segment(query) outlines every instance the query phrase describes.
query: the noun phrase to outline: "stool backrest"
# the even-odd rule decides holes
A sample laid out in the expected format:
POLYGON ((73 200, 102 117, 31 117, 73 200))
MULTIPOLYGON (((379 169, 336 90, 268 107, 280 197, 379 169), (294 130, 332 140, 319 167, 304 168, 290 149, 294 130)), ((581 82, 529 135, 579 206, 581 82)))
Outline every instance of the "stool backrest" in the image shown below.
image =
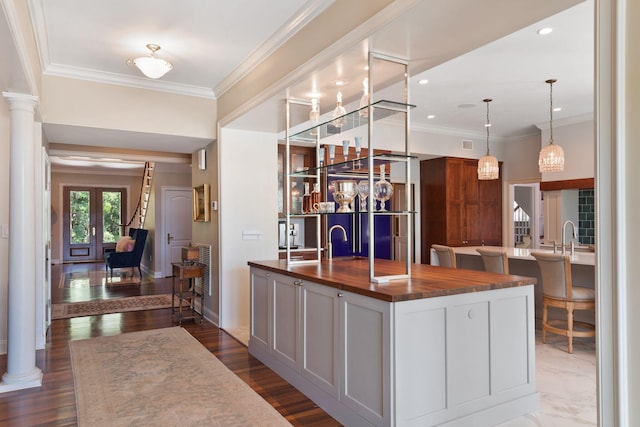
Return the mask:
POLYGON ((432 248, 435 252, 438 258, 438 262, 440 266, 456 268, 456 261, 455 254, 454 250, 450 247, 436 244, 432 244, 432 248))
POLYGON ((551 297, 572 300, 572 286, 570 256, 568 255, 533 252, 531 254, 537 261, 541 272, 542 282, 543 294, 551 297))
POLYGON ((484 265, 485 271, 497 273, 502 274, 509 274, 508 259, 506 251, 498 249, 491 248, 476 248, 477 252, 481 255, 484 265))

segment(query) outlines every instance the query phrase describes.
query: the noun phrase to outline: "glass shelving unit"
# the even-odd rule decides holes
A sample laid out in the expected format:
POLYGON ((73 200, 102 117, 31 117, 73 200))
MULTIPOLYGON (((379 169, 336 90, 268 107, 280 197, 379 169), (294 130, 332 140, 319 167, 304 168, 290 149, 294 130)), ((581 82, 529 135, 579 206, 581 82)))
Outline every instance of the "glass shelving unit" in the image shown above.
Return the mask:
MULTIPOLYGON (((412 236, 412 220, 415 213, 411 206, 410 168, 412 159, 417 158, 409 153, 409 111, 416 106, 408 104, 408 65, 406 61, 374 53, 369 53, 369 100, 373 100, 376 64, 382 62, 384 68, 389 64, 398 68, 401 101, 380 100, 346 114, 315 124, 303 121, 292 128, 292 106, 312 106, 310 101, 286 99, 286 118, 285 139, 286 144, 285 167, 285 196, 287 200, 285 217, 286 229, 290 229, 291 220, 297 218, 314 221, 318 244, 315 260, 295 260, 291 258, 291 246, 287 235, 286 258, 289 264, 321 262, 321 224, 323 216, 334 215, 368 216, 368 225, 369 247, 368 252, 370 280, 377 283, 384 283, 397 279, 409 279, 411 270, 411 239, 407 239, 405 251, 406 257, 405 262, 398 261, 398 274, 386 275, 376 274, 375 263, 376 258, 374 240, 374 217, 382 215, 403 218, 406 222, 406 234, 412 236), (355 180, 368 180, 367 211, 361 211, 354 199, 352 212, 338 213, 322 213, 318 212, 304 213, 291 211, 291 194, 293 181, 306 180, 311 183, 323 183, 322 200, 332 202, 329 195, 328 183, 331 178, 355 180), (404 170, 405 195, 406 205, 401 209, 380 211, 376 207, 374 192, 374 184, 379 178, 380 165, 389 165, 399 163, 404 170), (321 157, 321 143, 336 145, 335 140, 359 129, 366 130, 366 137, 363 137, 363 146, 370 155, 343 161, 326 162, 325 156, 321 157), (375 124, 385 119, 394 119, 401 124, 404 150, 400 152, 378 154, 374 145, 375 124), (316 147, 316 166, 293 171, 288 161, 291 144, 316 147), (336 121, 342 122, 340 127, 335 126, 336 121)), ((381 73, 385 78, 385 85, 389 85, 388 69, 381 73)))

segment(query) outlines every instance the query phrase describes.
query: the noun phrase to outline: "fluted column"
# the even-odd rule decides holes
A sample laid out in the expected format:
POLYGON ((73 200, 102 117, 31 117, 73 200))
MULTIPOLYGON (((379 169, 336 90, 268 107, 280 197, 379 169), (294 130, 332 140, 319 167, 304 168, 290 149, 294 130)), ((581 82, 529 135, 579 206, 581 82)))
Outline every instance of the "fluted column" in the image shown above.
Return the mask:
POLYGON ((2 377, 0 392, 4 392, 40 386, 42 382, 42 373, 35 363, 36 350, 35 271, 34 263, 36 258, 35 223, 35 187, 34 160, 35 156, 34 137, 34 113, 38 98, 33 96, 7 92, 2 92, 10 108, 10 186, 9 209, 9 275, 7 308, 8 318, 8 336, 7 371, 2 377))

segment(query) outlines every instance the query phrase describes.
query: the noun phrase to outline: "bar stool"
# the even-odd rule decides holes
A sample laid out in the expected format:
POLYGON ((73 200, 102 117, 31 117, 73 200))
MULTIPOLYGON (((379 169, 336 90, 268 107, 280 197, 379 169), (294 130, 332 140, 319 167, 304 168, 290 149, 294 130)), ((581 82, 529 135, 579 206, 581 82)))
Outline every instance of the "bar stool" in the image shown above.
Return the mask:
POLYGON ((570 255, 533 252, 531 254, 537 261, 540 268, 542 278, 543 296, 542 342, 546 343, 546 333, 550 332, 568 337, 568 353, 573 353, 573 337, 595 337, 595 325, 572 320, 574 310, 595 310, 595 291, 589 288, 573 286, 571 272, 570 255), (548 307, 554 307, 566 309, 566 329, 561 327, 565 322, 561 320, 548 320, 548 307), (581 330, 574 329, 577 325, 581 330))
POLYGON ((477 252, 481 255, 484 265, 485 271, 497 273, 502 274, 509 274, 508 260, 506 251, 498 249, 491 249, 483 247, 484 248, 476 248, 477 252))
POLYGON ((431 248, 434 250, 437 256, 439 265, 445 267, 457 268, 456 265, 456 259, 454 250, 451 247, 437 244, 432 244, 431 248))

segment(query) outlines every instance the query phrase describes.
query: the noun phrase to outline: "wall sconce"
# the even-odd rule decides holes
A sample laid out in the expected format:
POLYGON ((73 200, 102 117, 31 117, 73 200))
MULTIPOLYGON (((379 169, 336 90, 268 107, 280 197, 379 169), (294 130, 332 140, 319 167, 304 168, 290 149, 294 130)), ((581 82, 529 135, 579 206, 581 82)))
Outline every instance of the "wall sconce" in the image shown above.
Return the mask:
POLYGON ((198 152, 198 169, 202 171, 206 170, 206 150, 201 148, 198 152))

